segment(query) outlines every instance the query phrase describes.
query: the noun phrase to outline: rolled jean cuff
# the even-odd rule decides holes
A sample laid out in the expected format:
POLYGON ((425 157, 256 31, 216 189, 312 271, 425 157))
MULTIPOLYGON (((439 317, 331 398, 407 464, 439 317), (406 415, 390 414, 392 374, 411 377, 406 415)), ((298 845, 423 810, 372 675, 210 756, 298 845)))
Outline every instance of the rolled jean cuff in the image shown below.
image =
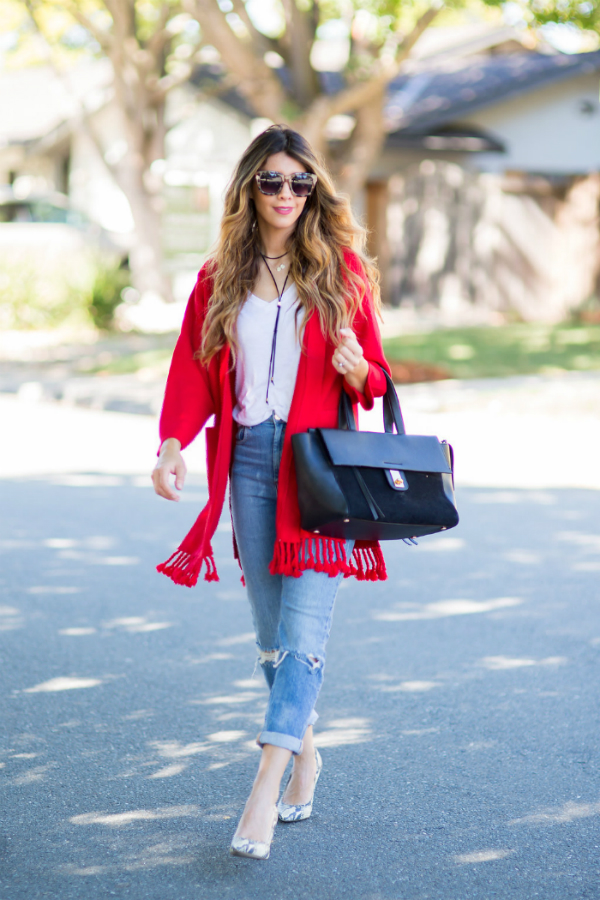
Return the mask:
POLYGON ((307 727, 310 726, 314 725, 317 721, 319 717, 318 713, 313 709, 311 712, 307 723, 307 727))
POLYGON ((294 755, 298 755, 302 753, 303 741, 290 735, 275 732, 263 731, 258 736, 257 742, 261 747, 266 744, 277 746, 291 751, 294 755))

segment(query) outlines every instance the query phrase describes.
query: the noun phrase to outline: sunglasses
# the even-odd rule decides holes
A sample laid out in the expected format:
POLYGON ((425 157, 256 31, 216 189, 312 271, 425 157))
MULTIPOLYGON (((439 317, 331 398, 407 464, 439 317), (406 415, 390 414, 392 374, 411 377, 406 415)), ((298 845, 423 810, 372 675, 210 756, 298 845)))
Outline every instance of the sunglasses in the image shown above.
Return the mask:
POLYGON ((318 177, 315 174, 303 172, 285 176, 278 172, 262 170, 258 172, 255 177, 259 189, 263 194, 271 196, 277 195, 282 191, 284 183, 288 182, 291 192, 297 197, 308 197, 312 193, 318 177))

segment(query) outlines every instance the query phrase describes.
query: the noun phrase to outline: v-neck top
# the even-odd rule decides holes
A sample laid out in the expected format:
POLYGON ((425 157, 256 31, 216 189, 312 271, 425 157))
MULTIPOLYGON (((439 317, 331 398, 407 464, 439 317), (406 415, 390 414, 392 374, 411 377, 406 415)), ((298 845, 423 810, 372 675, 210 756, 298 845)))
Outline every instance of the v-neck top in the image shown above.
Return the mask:
POLYGON ((281 296, 281 309, 277 332, 274 373, 266 401, 270 357, 278 304, 276 299, 270 302, 265 301, 250 292, 237 319, 237 336, 239 347, 236 363, 235 383, 237 403, 233 411, 233 418, 241 425, 250 427, 259 424, 274 415, 287 422, 301 354, 299 334, 303 319, 303 311, 299 304, 296 286, 292 284, 281 296))

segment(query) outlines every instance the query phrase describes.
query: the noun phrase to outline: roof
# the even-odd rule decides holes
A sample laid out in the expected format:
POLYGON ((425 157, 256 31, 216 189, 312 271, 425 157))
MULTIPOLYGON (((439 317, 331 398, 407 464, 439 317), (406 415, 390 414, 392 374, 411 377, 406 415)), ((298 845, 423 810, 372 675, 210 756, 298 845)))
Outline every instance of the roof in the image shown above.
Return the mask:
POLYGON ((0 146, 34 140, 46 135, 79 113, 83 105, 87 111, 98 108, 104 101, 107 86, 111 81, 110 66, 101 61, 82 65, 60 76, 51 66, 43 65, 0 73, 0 146))
POLYGON ((197 66, 190 78, 190 83, 201 91, 205 91, 209 97, 213 97, 221 101, 243 115, 250 119, 255 118, 257 114, 251 107, 243 95, 232 85, 228 83, 227 72, 224 66, 220 63, 207 63, 197 66))
POLYGON ((499 47, 510 52, 522 52, 524 48, 531 49, 533 45, 542 52, 557 52, 538 35, 532 45, 530 33, 526 30, 503 24, 499 25, 478 21, 470 21, 459 25, 438 27, 434 24, 426 29, 416 42, 407 61, 412 72, 414 66, 421 68, 434 57, 437 62, 444 57, 464 57, 487 52, 498 52, 499 47))
POLYGON ((388 131, 418 134, 438 128, 451 121, 459 121, 477 110, 568 78, 600 71, 600 51, 571 55, 563 54, 547 55, 531 52, 483 57, 464 65, 432 69, 413 76, 404 75, 391 82, 385 112, 388 131))
POLYGON ((393 149, 402 149, 467 153, 478 152, 505 152, 505 145, 494 136, 478 128, 454 128, 450 126, 443 126, 439 128, 433 128, 425 132, 396 131, 387 136, 386 147, 393 149))
MULTIPOLYGON (((473 132, 449 135, 447 126, 459 122, 477 110, 569 78, 600 71, 600 51, 570 55, 561 53, 548 54, 525 51, 507 54, 435 58, 436 65, 420 59, 420 71, 398 77, 390 84, 385 113, 390 146, 414 146, 414 141, 406 142, 410 135, 420 138, 433 135, 441 139, 434 145, 422 144, 430 149, 492 149, 486 143, 494 140, 491 136, 473 132), (475 140, 464 143, 469 136, 475 140)), ((76 70, 61 79, 48 67, 43 66, 0 74, 0 145, 30 141, 47 134, 76 115, 81 101, 89 109, 99 107, 105 102, 111 79, 110 66, 103 61, 76 70)), ((205 65, 196 70, 191 80, 195 86, 205 90, 249 118, 255 115, 245 98, 229 83, 222 65, 205 65)), ((336 93, 344 87, 343 72, 320 72, 320 79, 326 94, 336 93)), ((281 69, 276 74, 285 81, 287 73, 281 69)))

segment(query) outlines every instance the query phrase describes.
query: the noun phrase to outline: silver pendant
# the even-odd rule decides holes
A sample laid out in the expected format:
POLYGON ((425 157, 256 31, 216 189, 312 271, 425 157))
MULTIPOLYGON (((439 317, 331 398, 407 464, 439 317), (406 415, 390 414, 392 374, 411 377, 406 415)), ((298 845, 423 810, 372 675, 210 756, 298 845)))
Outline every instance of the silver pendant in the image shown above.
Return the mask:
POLYGON ((286 268, 286 264, 284 262, 276 267, 276 271, 278 271, 278 272, 283 270, 286 268))

